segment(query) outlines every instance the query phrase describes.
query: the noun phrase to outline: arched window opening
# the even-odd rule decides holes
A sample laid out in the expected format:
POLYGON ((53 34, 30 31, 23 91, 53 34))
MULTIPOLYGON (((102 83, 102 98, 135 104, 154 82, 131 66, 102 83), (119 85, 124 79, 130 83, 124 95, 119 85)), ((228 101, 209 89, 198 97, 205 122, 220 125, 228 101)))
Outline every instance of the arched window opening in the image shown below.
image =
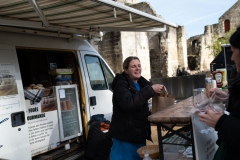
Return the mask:
POLYGON ((193 40, 192 43, 192 52, 194 52, 198 45, 197 40, 193 40))
POLYGON ((225 33, 229 31, 230 29, 230 20, 225 20, 224 23, 224 27, 225 33))
POLYGON ((197 61, 195 56, 188 56, 188 65, 190 70, 195 70, 197 67, 197 61))

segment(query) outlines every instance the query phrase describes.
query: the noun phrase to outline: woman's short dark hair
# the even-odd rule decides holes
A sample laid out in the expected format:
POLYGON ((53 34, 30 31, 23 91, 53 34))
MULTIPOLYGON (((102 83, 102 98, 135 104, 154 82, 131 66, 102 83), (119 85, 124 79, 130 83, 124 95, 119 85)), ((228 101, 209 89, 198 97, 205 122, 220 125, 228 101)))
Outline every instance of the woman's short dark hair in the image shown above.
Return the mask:
POLYGON ((232 46, 237 48, 240 49, 240 27, 238 27, 236 31, 232 34, 229 40, 229 41, 231 45, 232 46))
POLYGON ((140 61, 138 57, 134 56, 130 56, 126 58, 123 63, 123 69, 128 69, 129 67, 130 62, 133 60, 139 60, 140 61))

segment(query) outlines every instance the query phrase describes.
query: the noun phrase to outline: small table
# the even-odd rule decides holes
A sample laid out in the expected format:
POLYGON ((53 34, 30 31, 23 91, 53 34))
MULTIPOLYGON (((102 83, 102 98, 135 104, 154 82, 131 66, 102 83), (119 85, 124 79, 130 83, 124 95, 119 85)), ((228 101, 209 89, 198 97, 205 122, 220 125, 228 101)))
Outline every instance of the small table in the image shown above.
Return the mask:
POLYGON ((192 146, 193 156, 193 160, 196 160, 195 155, 194 140, 192 126, 191 119, 191 115, 195 113, 197 111, 196 110, 193 106, 192 101, 192 97, 190 97, 176 104, 166 108, 153 114, 148 117, 148 119, 151 123, 155 123, 157 125, 158 139, 159 146, 160 160, 164 160, 163 144, 163 140, 174 135, 177 135, 190 142, 191 146, 192 146), (190 138, 187 136, 181 133, 183 131, 187 131, 191 131, 191 136, 190 138), (162 128, 164 128, 168 130, 167 134, 163 136, 161 132, 162 128), (178 130, 173 130, 174 126, 179 125, 179 124, 182 126, 177 129, 178 130), (172 128, 165 124, 173 124, 172 128))

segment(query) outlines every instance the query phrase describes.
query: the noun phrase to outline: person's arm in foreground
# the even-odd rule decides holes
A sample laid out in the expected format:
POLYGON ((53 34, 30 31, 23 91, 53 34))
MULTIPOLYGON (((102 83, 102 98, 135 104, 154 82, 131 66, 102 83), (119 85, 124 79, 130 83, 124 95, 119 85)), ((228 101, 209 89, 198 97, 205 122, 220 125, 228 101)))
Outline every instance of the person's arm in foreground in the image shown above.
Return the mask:
POLYGON ((199 115, 199 120, 205 122, 209 126, 215 128, 216 131, 218 131, 218 138, 226 143, 227 143, 228 146, 232 148, 232 149, 240 152, 240 119, 230 115, 229 116, 225 114, 221 113, 214 112, 212 109, 208 108, 205 115, 201 113, 197 115, 199 115))

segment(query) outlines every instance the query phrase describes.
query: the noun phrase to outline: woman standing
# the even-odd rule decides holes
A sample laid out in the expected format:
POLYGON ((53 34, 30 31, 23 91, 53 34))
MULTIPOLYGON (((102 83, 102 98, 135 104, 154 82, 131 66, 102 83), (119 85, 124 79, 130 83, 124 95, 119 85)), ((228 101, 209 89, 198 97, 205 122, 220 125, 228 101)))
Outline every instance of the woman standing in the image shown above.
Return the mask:
POLYGON ((113 138, 113 144, 110 155, 110 160, 137 160, 142 158, 137 154, 137 149, 141 147, 146 145, 146 139, 151 140, 151 129, 147 119, 149 115, 149 110, 147 101, 156 93, 160 93, 163 88, 163 85, 157 84, 153 85, 143 77, 141 75, 142 70, 139 58, 131 56, 125 59, 123 65, 124 70, 122 74, 117 74, 113 81, 112 87, 113 89, 113 112, 110 130, 110 133, 113 138))
POLYGON ((230 112, 230 116, 223 113, 217 113, 212 110, 209 107, 206 113, 207 114, 199 114, 200 120, 207 123, 208 126, 215 127, 215 130, 218 131, 218 138, 217 143, 219 147, 215 155, 214 160, 239 160, 240 158, 240 28, 238 28, 232 35, 229 40, 233 54, 232 55, 231 60, 235 62, 237 71, 238 72, 234 79, 229 83, 230 85, 228 88, 230 94, 229 99, 227 111, 230 112))

